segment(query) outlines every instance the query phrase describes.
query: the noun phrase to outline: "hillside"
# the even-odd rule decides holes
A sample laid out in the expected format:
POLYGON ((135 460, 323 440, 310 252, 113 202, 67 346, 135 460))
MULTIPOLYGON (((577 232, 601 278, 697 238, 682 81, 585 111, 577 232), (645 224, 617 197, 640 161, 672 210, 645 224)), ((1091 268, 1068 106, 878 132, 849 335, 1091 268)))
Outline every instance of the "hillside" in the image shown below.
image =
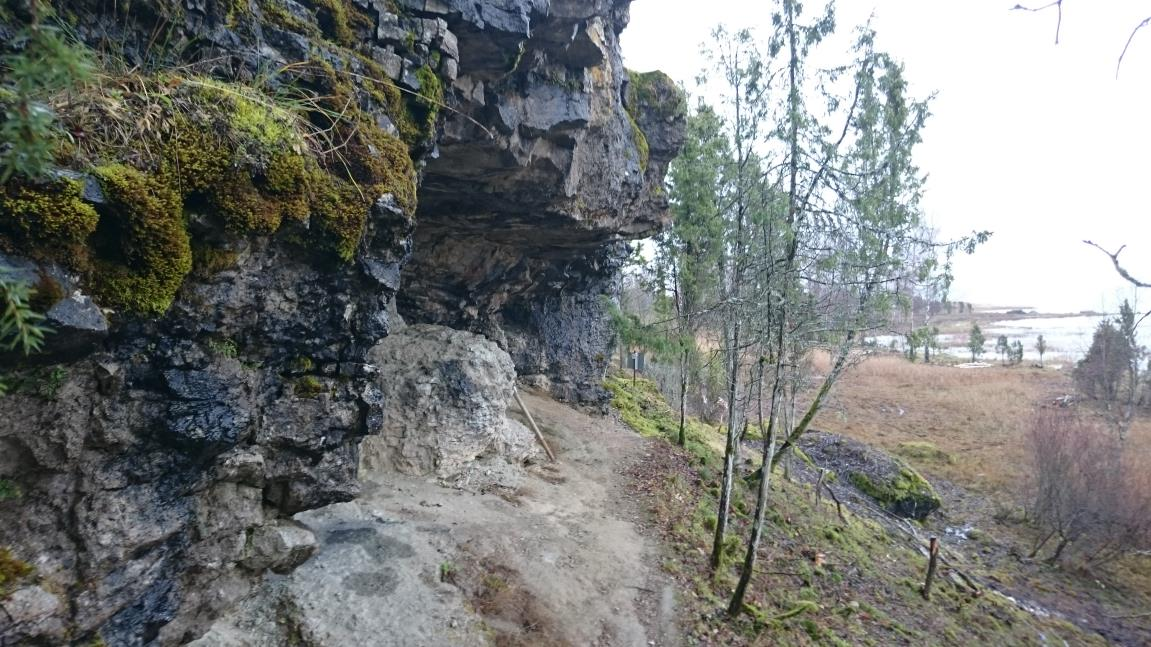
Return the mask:
MULTIPOLYGON (((949 367, 912 365, 901 359, 882 357, 867 361, 849 376, 815 426, 871 443, 905 459, 933 483, 943 507, 922 524, 897 519, 879 509, 873 500, 846 484, 836 486, 845 509, 841 518, 829 496, 815 497, 816 472, 797 459, 773 483, 768 529, 752 596, 753 614, 729 623, 721 613, 738 572, 734 564, 743 550, 733 541, 720 574, 711 578, 706 564, 714 523, 717 470, 723 444, 719 432, 697 424, 687 452, 672 446, 676 421, 650 381, 610 380, 624 420, 665 440, 633 475, 663 529, 669 548, 664 564, 686 590, 692 617, 691 644, 1020 644, 1143 644, 1151 634, 1151 619, 1143 613, 1150 603, 1151 559, 1142 557, 1084 571, 1072 564, 1057 568, 1024 558, 1034 535, 1020 516, 1029 478, 1023 438, 1031 408, 1067 388, 1065 375, 1022 368, 969 372, 949 367), (930 602, 919 595, 926 567, 926 540, 939 536, 947 560, 930 602)), ((745 486, 735 498, 736 528, 745 528, 752 499, 745 486)), ((747 445, 743 474, 752 472, 757 443, 747 445)), ((1146 420, 1139 427, 1141 448, 1147 448, 1146 420)))

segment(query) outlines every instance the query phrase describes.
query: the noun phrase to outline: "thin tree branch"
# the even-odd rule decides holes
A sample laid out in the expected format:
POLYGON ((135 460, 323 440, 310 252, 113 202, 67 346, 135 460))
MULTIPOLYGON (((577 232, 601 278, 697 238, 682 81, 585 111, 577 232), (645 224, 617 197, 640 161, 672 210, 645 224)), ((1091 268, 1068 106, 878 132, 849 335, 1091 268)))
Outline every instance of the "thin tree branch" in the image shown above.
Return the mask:
POLYGON ((1139 23, 1132 31, 1118 59, 1116 69, 1116 80, 1118 78, 1121 65, 1131 43, 1138 32, 1143 28, 1151 24, 1151 15, 1139 23))
POLYGON ((1056 7, 1058 13, 1057 26, 1055 38, 1055 44, 1059 45, 1062 19, 1062 4, 1063 0, 1056 0, 1045 5, 1037 7, 1027 7, 1020 4, 1015 5, 1011 10, 1020 10, 1032 12, 1036 12, 1043 11, 1052 7, 1056 7))
POLYGON ((1132 276, 1120 263, 1118 257, 1126 246, 1122 246, 1114 253, 1108 251, 1099 245, 1089 240, 1085 240, 1084 243, 1098 249, 1105 254, 1111 259, 1118 274, 1123 278, 1138 288, 1151 288, 1151 283, 1141 281, 1132 276))

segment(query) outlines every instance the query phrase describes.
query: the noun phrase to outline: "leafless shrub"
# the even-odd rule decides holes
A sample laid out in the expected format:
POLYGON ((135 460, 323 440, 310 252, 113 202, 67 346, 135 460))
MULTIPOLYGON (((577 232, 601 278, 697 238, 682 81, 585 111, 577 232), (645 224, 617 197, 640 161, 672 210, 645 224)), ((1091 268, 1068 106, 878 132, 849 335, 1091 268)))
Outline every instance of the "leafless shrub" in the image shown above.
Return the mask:
POLYGON ((1116 437, 1081 417, 1073 408, 1044 408, 1037 411, 1033 419, 1028 438, 1034 467, 1035 489, 1030 515, 1038 531, 1030 557, 1035 557, 1052 545, 1046 561, 1058 562, 1073 545, 1073 552, 1088 563, 1104 561, 1124 552, 1144 550, 1151 546, 1151 481, 1145 469, 1141 470, 1125 458, 1122 445, 1116 437))

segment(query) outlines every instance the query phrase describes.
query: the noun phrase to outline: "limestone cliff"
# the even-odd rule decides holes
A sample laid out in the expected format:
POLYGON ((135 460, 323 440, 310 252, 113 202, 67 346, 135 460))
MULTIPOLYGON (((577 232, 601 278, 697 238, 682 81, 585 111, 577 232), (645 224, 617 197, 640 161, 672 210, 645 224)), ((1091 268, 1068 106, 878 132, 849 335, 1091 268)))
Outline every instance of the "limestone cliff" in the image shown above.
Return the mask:
POLYGON ((618 37, 627 20, 628 0, 167 0, 139 2, 5 0, 0 6, 0 41, 8 54, 19 54, 50 3, 58 26, 93 52, 95 77, 53 100, 66 135, 52 177, 35 181, 14 177, 0 190, 0 263, 39 288, 38 304, 54 330, 42 355, 0 355, 7 393, 0 403, 0 643, 175 645, 197 636, 218 613, 245 595, 266 570, 290 570, 310 554, 310 533, 286 519, 296 512, 355 497, 359 440, 380 428, 387 403, 376 385, 367 352, 388 334, 395 299, 410 318, 481 332, 509 350, 521 375, 545 376, 560 397, 596 401, 610 336, 599 300, 616 274, 624 241, 658 229, 666 215, 661 179, 682 135, 682 99, 663 76, 627 74, 620 61, 618 37))

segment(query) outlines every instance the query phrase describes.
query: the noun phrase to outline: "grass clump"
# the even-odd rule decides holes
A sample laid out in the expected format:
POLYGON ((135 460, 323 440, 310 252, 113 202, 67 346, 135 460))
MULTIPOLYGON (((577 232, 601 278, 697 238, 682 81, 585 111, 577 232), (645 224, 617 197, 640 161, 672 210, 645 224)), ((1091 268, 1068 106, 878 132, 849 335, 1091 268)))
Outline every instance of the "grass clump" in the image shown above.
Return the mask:
POLYGON ((439 577, 441 582, 455 584, 458 572, 458 568, 452 561, 445 561, 440 564, 439 569, 439 577))
POLYGON ((924 441, 908 441, 899 443, 895 449, 895 453, 906 458, 950 465, 954 463, 954 458, 948 453, 938 448, 935 444, 924 441))
POLYGON ((208 339, 207 344, 208 350, 215 356, 227 359, 235 359, 238 355, 238 346, 234 340, 226 338, 220 339, 208 339))

